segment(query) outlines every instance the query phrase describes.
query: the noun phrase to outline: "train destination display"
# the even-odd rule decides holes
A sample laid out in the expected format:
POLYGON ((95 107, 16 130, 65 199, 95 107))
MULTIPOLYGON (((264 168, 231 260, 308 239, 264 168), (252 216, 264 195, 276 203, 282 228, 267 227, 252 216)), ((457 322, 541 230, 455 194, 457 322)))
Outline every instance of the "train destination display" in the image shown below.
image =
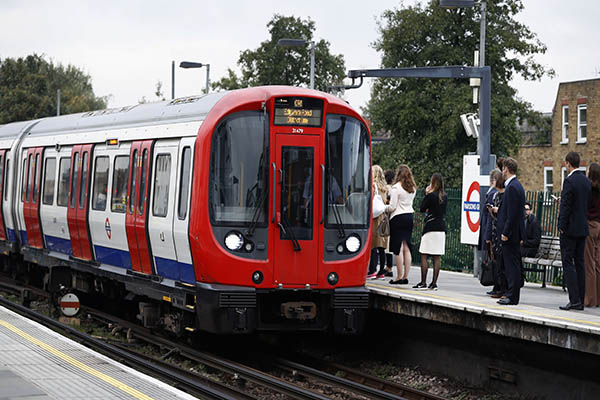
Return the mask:
POLYGON ((321 99, 307 98, 276 98, 274 110, 274 125, 294 125, 320 127, 322 124, 323 101, 321 99))

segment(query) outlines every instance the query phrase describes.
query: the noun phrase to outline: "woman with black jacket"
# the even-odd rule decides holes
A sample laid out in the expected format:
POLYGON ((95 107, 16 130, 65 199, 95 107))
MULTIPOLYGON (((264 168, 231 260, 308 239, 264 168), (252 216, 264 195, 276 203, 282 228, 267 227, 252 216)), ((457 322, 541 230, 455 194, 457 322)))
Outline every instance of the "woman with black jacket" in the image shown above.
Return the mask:
POLYGON ((446 214, 447 202, 447 196, 444 190, 444 186, 442 176, 438 173, 433 173, 430 184, 426 189, 426 195, 421 202, 420 211, 425 213, 424 225, 419 252, 421 253, 421 282, 414 286, 415 289, 426 289, 437 290, 437 281, 441 265, 441 256, 445 254, 445 237, 446 227, 444 219, 446 214), (434 272, 432 282, 428 287, 426 283, 428 268, 428 256, 433 256, 434 272))

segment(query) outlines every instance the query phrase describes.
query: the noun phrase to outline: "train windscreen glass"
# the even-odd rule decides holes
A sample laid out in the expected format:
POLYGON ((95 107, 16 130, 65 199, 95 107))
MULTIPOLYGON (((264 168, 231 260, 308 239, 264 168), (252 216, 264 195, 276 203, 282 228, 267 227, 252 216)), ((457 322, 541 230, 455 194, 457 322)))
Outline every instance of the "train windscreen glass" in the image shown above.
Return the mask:
POLYGON ((273 124, 277 126, 297 126, 322 127, 323 107, 324 103, 322 99, 299 97, 283 97, 281 98, 275 98, 274 107, 274 120, 273 124))

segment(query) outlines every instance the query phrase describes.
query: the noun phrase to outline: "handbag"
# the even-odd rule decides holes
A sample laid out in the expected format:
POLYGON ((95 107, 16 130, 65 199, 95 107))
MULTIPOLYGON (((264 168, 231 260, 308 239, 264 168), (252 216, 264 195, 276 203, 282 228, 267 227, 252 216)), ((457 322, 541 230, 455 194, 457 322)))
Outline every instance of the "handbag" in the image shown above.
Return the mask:
POLYGON ((481 264, 481 269, 480 282, 482 286, 491 286, 495 284, 494 275, 494 270, 497 260, 494 259, 493 255, 490 250, 485 252, 486 256, 481 264))
POLYGON ((376 194, 374 195, 373 200, 372 209, 373 207, 373 218, 376 218, 380 216, 380 215, 384 213, 386 207, 379 193, 378 192, 376 184, 375 186, 376 194))
POLYGON ((390 235, 390 223, 389 214, 385 213, 379 224, 377 228, 377 234, 382 237, 386 237, 390 235))

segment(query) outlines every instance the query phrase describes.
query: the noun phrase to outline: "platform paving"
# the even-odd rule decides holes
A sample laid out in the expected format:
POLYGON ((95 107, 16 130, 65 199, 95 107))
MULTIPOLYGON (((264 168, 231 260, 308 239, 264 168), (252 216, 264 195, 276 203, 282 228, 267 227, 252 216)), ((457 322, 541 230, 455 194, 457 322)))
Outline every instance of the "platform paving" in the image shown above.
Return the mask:
MULTIPOLYGON (((438 281, 439 290, 416 290, 411 287, 420 281, 420 268, 413 266, 409 272, 409 285, 391 285, 388 279, 367 280, 367 286, 374 296, 374 307, 392 312, 449 323, 454 323, 494 333, 592 353, 600 354, 600 308, 586 308, 582 311, 563 311, 558 308, 568 302, 568 295, 559 287, 550 287, 542 288, 538 283, 526 283, 521 290, 521 299, 518 305, 499 305, 496 300, 485 294, 492 287, 483 287, 472 274, 445 271, 441 271, 438 281)), ((433 271, 430 267, 427 279, 430 283, 433 271)))

